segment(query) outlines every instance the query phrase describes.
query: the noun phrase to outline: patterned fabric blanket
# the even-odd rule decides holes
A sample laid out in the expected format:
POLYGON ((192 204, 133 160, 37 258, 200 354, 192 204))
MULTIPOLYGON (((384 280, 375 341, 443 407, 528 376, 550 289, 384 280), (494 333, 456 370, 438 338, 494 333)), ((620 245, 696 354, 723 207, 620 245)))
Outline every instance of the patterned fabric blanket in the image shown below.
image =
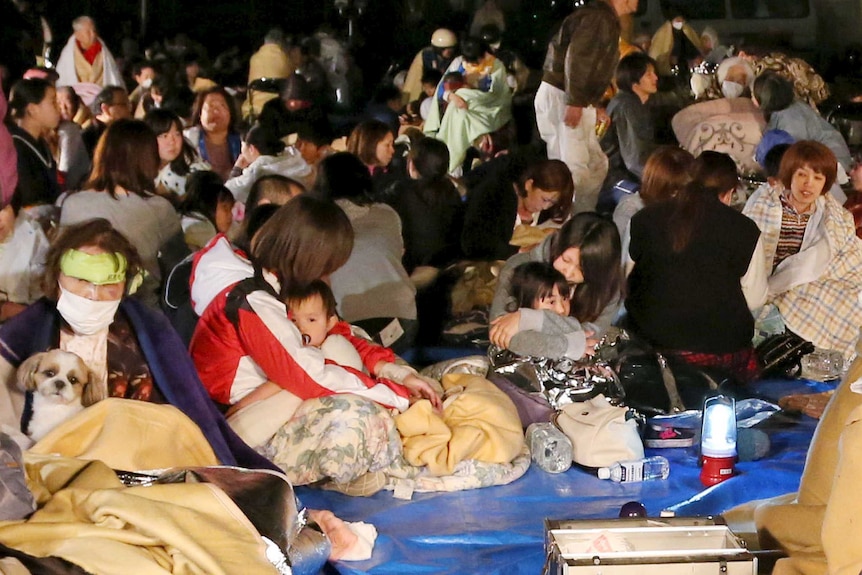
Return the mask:
MULTIPOLYGON (((811 341, 818 347, 841 351, 848 362, 855 356, 855 345, 862 322, 862 304, 859 299, 862 288, 862 242, 856 237, 853 217, 828 193, 817 199, 817 210, 822 210, 819 229, 806 229, 806 238, 818 233, 822 241, 828 242, 829 261, 824 272, 818 279, 792 287, 786 291, 770 296, 769 302, 777 306, 788 328, 802 337, 811 341)), ((752 219, 761 229, 765 255, 764 264, 770 272, 781 226, 780 191, 764 186, 754 193, 742 212, 752 219)), ((805 249, 784 261, 782 265, 794 258, 805 257, 805 249)), ((815 249, 816 241, 807 249, 815 249)))
POLYGON ((339 483, 346 483, 369 472, 383 471, 388 477, 387 488, 392 489, 398 484, 409 484, 413 491, 455 491, 510 483, 523 475, 530 466, 530 456, 525 447, 510 463, 489 463, 468 459, 457 464, 450 475, 435 477, 423 466, 411 466, 402 455, 402 441, 392 416, 386 409, 372 402, 347 394, 339 394, 305 401, 291 418, 258 451, 279 466, 294 485, 305 485, 329 478, 339 483))

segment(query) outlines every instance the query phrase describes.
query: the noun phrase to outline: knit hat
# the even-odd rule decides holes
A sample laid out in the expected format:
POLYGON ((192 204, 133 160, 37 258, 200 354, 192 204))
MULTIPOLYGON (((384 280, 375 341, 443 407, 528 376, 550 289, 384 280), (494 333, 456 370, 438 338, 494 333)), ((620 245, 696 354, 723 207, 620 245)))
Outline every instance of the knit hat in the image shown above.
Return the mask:
POLYGON ((777 129, 774 129, 765 131, 755 151, 755 159, 758 165, 763 166, 765 161, 766 156, 773 147, 780 144, 791 144, 795 143, 795 139, 790 134, 783 130, 777 129))

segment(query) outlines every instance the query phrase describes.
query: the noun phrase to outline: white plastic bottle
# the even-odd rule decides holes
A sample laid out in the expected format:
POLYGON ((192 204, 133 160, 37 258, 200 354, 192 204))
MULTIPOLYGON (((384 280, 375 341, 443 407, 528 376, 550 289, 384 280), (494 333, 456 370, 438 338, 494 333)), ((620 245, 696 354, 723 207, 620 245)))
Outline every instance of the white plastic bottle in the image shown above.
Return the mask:
POLYGON ((670 468, 669 462, 664 456, 653 456, 642 459, 622 461, 615 463, 609 467, 598 468, 598 477, 601 479, 610 479, 615 482, 637 482, 658 479, 665 479, 669 476, 670 468))
POLYGON ((548 422, 532 423, 527 429, 526 436, 532 459, 543 470, 550 473, 561 473, 567 470, 571 466, 573 458, 573 447, 570 439, 554 425, 548 422))

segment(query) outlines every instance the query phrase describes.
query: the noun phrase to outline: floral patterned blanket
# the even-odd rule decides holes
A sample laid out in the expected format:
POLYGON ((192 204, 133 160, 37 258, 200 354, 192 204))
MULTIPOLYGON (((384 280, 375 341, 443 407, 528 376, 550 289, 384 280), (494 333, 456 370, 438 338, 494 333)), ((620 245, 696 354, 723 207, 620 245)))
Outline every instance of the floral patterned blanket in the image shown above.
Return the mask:
POLYGON ((291 419, 280 428, 272 438, 256 449, 282 469, 293 485, 305 485, 329 479, 339 483, 346 483, 369 472, 383 471, 388 477, 388 488, 393 489, 399 483, 408 482, 414 491, 456 491, 510 483, 523 475, 530 466, 530 457, 526 447, 510 463, 498 464, 467 460, 460 462, 449 476, 434 477, 423 467, 412 466, 403 458, 401 438, 392 415, 382 406, 359 397, 347 394, 337 394, 303 402, 291 419))

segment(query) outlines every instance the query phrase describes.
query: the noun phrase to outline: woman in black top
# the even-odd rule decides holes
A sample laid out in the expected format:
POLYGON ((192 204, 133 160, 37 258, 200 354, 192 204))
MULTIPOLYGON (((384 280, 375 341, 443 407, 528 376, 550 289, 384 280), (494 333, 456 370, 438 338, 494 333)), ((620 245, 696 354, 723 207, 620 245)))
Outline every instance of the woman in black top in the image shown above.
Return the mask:
POLYGON ((9 103, 10 113, 15 123, 10 129, 17 153, 18 182, 17 187, 24 207, 42 204, 52 204, 60 193, 60 189, 57 178, 57 166, 44 135, 57 127, 61 119, 55 89, 46 79, 33 79, 21 80, 13 86, 9 103))
POLYGON ((681 190, 675 198, 645 208, 636 214, 631 221, 631 240, 629 254, 634 264, 629 280, 627 303, 629 327, 655 347, 690 363, 723 367, 745 382, 757 376, 757 366, 751 342, 755 322, 750 311, 763 304, 766 294, 766 278, 756 270, 763 257, 757 254, 760 232, 753 222, 728 205, 737 181, 735 164, 729 156, 716 152, 704 152, 698 159, 694 181, 681 190))
POLYGON ((550 219, 564 220, 569 214, 574 192, 572 176, 567 166, 559 160, 535 160, 528 163, 519 157, 506 155, 486 163, 476 174, 471 173, 461 245, 465 256, 470 259, 483 260, 505 260, 517 252, 518 248, 510 244, 516 224, 532 225, 550 219), (476 182, 474 186, 470 186, 470 181, 476 182))
POLYGON ((460 255, 460 240, 463 223, 463 203, 454 185, 447 176, 449 153, 447 146, 442 141, 431 138, 423 138, 412 147, 408 157, 408 173, 411 179, 399 185, 392 204, 401 218, 405 249, 403 263, 409 274, 418 266, 442 267, 458 259, 460 255))

